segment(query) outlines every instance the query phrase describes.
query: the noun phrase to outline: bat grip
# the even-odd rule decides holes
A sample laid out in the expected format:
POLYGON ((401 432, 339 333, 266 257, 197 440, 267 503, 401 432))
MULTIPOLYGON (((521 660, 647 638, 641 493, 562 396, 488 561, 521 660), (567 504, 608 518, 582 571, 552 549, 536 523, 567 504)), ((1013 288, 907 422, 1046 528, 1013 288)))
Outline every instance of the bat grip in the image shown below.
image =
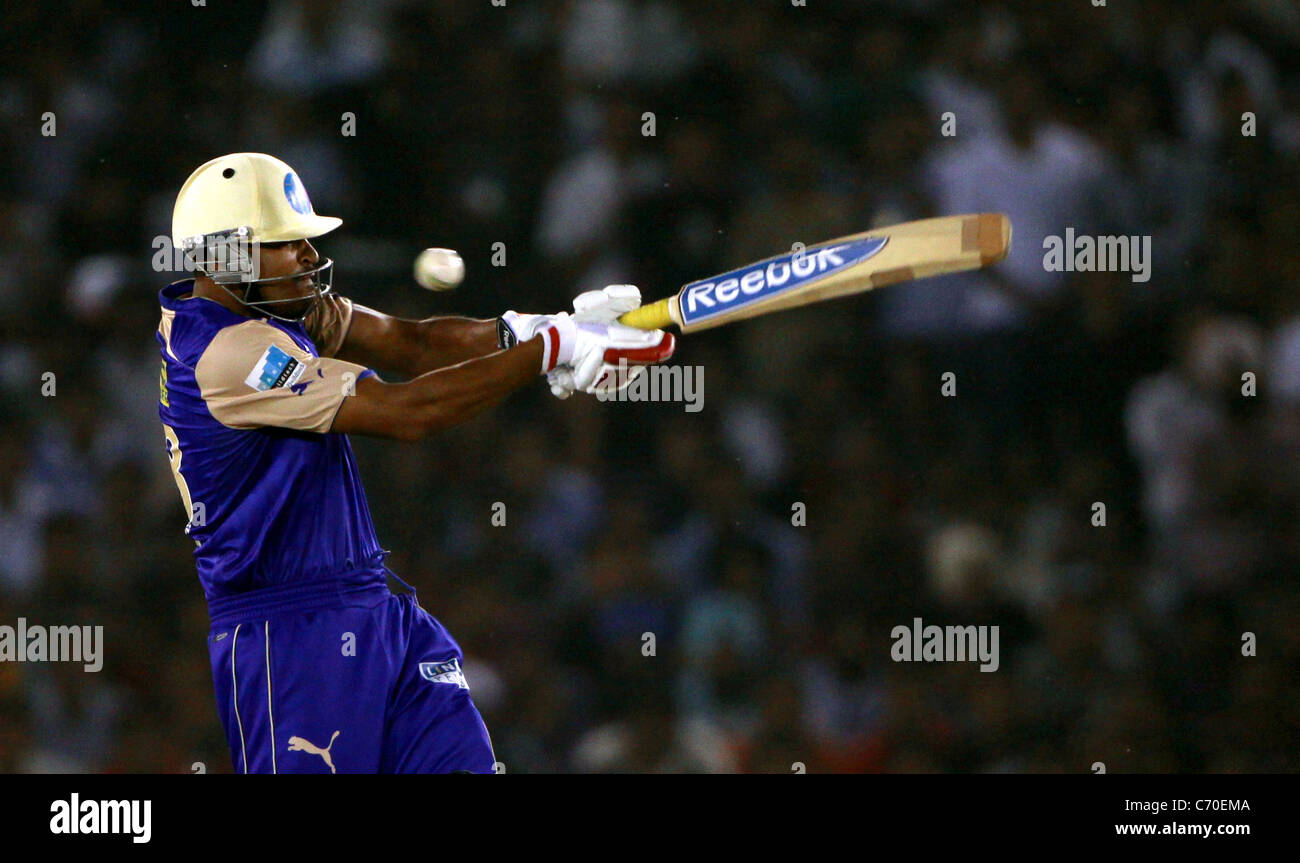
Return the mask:
POLYGON ((619 323, 632 327, 649 330, 654 329, 661 329, 674 323, 670 313, 670 298, 665 298, 650 304, 642 306, 625 313, 618 318, 619 323))

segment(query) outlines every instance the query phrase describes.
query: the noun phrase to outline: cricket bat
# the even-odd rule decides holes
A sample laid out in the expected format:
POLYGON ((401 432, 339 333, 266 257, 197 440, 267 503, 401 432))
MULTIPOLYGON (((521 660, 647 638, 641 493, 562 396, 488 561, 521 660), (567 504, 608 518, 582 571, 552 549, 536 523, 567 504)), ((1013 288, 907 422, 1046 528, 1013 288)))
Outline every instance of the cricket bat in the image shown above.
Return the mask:
POLYGON ((685 334, 749 318, 916 279, 985 267, 1002 260, 1008 253, 1012 231, 1010 220, 1001 213, 977 213, 920 220, 846 236, 760 261, 709 278, 684 285, 677 294, 622 314, 619 322, 642 329, 658 329, 674 324, 685 334))

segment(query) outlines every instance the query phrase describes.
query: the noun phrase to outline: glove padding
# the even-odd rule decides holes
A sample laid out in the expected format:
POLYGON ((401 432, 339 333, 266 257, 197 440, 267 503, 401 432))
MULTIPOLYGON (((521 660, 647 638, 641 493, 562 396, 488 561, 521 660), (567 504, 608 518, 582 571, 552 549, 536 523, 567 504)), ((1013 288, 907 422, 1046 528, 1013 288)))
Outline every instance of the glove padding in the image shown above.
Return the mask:
POLYGON ((640 306, 640 291, 633 285, 611 285, 602 290, 585 292, 574 300, 575 314, 531 315, 508 311, 499 319, 501 345, 507 348, 538 337, 542 339, 542 372, 547 374, 554 394, 563 399, 578 389, 591 393, 614 392, 628 385, 647 365, 661 362, 671 357, 675 349, 675 336, 662 330, 646 330, 617 323, 618 315, 640 306))
POLYGON ((645 366, 660 363, 670 358, 675 350, 675 336, 663 330, 645 330, 620 324, 589 321, 574 324, 579 333, 579 346, 571 362, 571 389, 590 393, 613 392, 630 382, 635 374, 626 373, 621 376, 627 380, 619 382, 619 370, 636 369, 637 373, 643 372, 645 366))
MULTIPOLYGON (((675 348, 675 338, 661 330, 648 331, 623 327, 619 328, 669 337, 667 352, 660 360, 651 360, 644 363, 626 359, 621 366, 617 359, 612 362, 602 362, 588 386, 582 386, 573 369, 562 365, 547 373, 552 392, 558 398, 565 399, 579 389, 592 394, 613 393, 626 387, 645 371, 646 365, 669 358, 675 348)), ((641 293, 635 285, 609 285, 602 289, 584 292, 574 299, 572 320, 579 323, 616 324, 618 316, 641 306, 641 293)), ((664 340, 660 338, 656 345, 662 344, 664 340)))

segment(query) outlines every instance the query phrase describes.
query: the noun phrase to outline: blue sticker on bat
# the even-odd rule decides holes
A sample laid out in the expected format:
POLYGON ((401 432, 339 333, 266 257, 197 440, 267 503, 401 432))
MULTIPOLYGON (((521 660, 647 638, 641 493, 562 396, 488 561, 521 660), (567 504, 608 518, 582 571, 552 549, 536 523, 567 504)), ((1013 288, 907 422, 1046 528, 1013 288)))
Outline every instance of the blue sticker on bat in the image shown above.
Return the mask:
POLYGON ((683 324, 689 325, 800 287, 867 260, 881 251, 888 241, 888 237, 871 237, 863 239, 787 254, 687 285, 680 294, 680 306, 683 324))

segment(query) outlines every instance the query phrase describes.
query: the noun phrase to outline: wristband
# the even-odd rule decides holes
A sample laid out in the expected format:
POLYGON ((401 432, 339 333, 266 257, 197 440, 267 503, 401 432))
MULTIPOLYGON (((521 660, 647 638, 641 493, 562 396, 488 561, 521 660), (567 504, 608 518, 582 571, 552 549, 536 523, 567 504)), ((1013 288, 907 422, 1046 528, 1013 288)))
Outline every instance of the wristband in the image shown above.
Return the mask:
POLYGON ((512 348, 517 345, 518 340, 514 332, 506 322, 503 317, 498 317, 497 322, 497 338, 498 348, 503 350, 512 348))

